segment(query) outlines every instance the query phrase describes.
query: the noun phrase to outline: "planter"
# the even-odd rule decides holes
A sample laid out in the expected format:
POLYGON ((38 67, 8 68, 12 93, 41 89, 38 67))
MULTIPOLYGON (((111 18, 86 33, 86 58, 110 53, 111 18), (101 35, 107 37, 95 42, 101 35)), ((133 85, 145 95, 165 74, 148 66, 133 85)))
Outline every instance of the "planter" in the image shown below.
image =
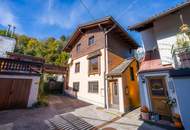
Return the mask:
POLYGON ((149 113, 141 112, 141 116, 143 120, 149 120, 149 113))
POLYGON ((177 122, 174 122, 175 127, 178 128, 183 128, 183 126, 181 122, 175 121, 177 122))
POLYGON ((186 68, 189 67, 190 67, 190 52, 180 52, 178 55, 179 58, 182 66, 186 68))

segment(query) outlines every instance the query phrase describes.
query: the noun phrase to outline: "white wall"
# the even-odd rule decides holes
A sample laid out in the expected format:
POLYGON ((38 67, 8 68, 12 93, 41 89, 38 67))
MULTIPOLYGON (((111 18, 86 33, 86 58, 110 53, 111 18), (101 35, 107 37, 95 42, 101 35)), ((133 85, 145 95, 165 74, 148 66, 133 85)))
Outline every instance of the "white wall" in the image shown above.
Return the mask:
MULTIPOLYGON (((162 64, 172 64, 172 55, 171 51, 173 44, 176 44, 177 37, 176 36, 179 32, 179 28, 182 24, 180 20, 180 18, 179 13, 175 13, 165 17, 164 17, 155 21, 154 24, 154 28, 157 41, 159 49, 162 62, 162 64)), ((189 18, 190 11, 190 7, 188 7, 181 10, 181 13, 184 19, 184 23, 190 25, 190 16, 189 18)))
MULTIPOLYGON (((171 82, 172 80, 169 76, 168 72, 148 72, 150 73, 140 74, 138 76, 139 82, 139 86, 141 101, 141 106, 147 106, 149 110, 152 110, 152 108, 150 96, 148 87, 148 82, 147 78, 149 77, 153 77, 164 76, 166 81, 168 96, 172 98, 173 100, 173 98, 177 99, 177 97, 174 86, 172 85, 175 85, 171 82), (143 84, 143 80, 145 81, 143 84)), ((178 102, 176 99, 176 103, 171 109, 172 113, 179 113, 179 109, 178 102)))
POLYGON ((28 103, 27 107, 31 107, 33 104, 37 102, 38 92, 40 80, 40 76, 32 76, 22 75, 24 76, 18 75, 0 75, 0 78, 6 78, 11 79, 9 78, 14 79, 32 79, 32 83, 30 88, 30 92, 29 96, 28 103))
POLYGON ((70 65, 69 78, 69 87, 73 88, 73 82, 80 82, 79 91, 77 94, 77 97, 82 100, 96 105, 104 107, 104 68, 105 70, 104 65, 105 65, 104 61, 104 49, 101 49, 100 64, 101 62, 101 74, 91 75, 89 77, 88 72, 88 61, 87 56, 84 56, 78 59, 74 60, 71 66, 70 65), (99 83, 99 93, 97 94, 92 93, 88 93, 88 82, 90 81, 98 81, 99 83), (79 73, 75 73, 75 63, 78 63, 76 62, 80 62, 80 71, 79 73))
POLYGON ((141 36, 143 41, 145 51, 148 51, 153 49, 157 44, 156 37, 155 38, 154 28, 151 28, 147 29, 141 32, 141 36))
POLYGON ((173 82, 175 85, 175 90, 177 95, 177 99, 179 106, 180 110, 179 114, 181 115, 182 121, 185 128, 185 130, 190 130, 190 77, 185 77, 181 78, 173 78, 173 82))
POLYGON ((7 37, 1 36, 0 37, 0 57, 7 57, 6 51, 7 52, 13 52, 15 47, 16 41, 15 39, 7 37))

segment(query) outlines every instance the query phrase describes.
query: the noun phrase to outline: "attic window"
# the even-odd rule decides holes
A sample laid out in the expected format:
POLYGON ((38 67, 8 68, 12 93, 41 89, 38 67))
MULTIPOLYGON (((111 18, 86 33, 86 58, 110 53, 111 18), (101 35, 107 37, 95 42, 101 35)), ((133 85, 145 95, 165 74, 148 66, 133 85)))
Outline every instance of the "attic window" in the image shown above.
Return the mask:
POLYGON ((95 43, 95 39, 94 36, 90 36, 92 37, 89 37, 88 44, 90 46, 94 44, 95 43))
POLYGON ((76 49, 77 52, 81 52, 80 51, 81 44, 79 44, 81 43, 77 44, 76 49))

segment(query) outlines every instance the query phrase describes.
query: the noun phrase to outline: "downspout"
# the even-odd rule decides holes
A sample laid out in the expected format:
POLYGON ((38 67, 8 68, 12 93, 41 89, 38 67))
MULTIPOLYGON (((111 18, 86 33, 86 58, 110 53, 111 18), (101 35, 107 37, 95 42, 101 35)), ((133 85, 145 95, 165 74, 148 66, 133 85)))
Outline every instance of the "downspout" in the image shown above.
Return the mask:
POLYGON ((108 33, 113 30, 116 26, 116 24, 114 24, 108 31, 104 31, 105 39, 104 55, 104 62, 105 60, 104 65, 104 96, 105 96, 104 100, 105 104, 105 108, 108 108, 108 97, 107 99, 108 95, 107 92, 108 94, 108 84, 106 74, 107 76, 108 70, 106 69, 108 69, 107 65, 108 67, 108 33))

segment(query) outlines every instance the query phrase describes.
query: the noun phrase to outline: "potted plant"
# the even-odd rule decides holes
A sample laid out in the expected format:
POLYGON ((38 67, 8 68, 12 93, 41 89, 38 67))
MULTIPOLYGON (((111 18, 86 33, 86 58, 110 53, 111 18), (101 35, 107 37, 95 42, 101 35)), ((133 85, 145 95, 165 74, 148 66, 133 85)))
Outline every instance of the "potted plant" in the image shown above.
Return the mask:
POLYGON ((181 120, 180 115, 176 113, 174 113, 172 117, 172 119, 176 128, 182 128, 183 126, 181 120))
POLYGON ((180 31, 181 31, 177 36, 176 46, 174 48, 173 52, 175 52, 179 58, 181 65, 185 66, 183 67, 187 67, 189 66, 190 56, 190 30, 188 25, 184 24, 180 27, 180 31))
POLYGON ((144 107, 141 107, 141 118, 144 120, 149 120, 149 112, 147 107, 146 106, 142 106, 144 107))

